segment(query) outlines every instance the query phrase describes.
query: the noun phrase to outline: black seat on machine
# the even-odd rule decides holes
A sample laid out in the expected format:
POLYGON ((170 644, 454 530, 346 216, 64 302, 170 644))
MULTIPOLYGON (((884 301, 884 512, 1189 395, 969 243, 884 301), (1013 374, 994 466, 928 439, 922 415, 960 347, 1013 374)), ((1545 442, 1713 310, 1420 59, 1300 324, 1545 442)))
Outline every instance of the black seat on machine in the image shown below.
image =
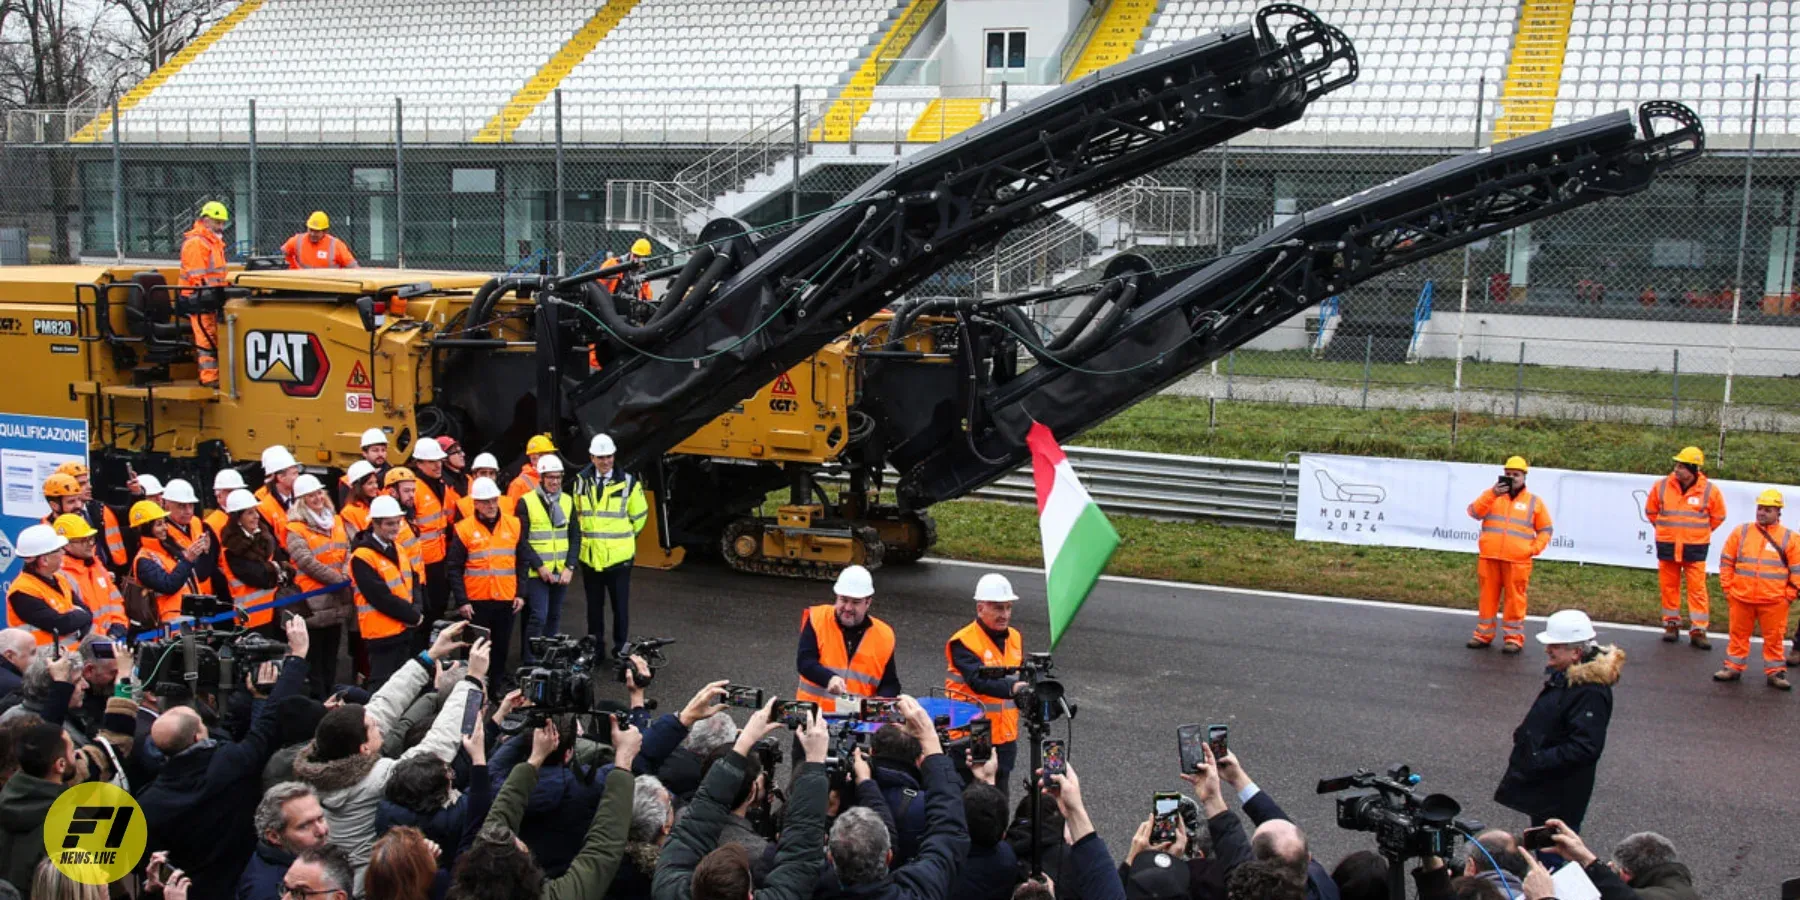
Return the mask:
POLYGON ((126 316, 132 334, 143 339, 149 356, 159 358, 171 358, 187 353, 191 348, 189 329, 175 314, 173 293, 165 289, 167 282, 161 273, 152 271, 134 274, 131 280, 137 289, 129 292, 126 304, 126 316))

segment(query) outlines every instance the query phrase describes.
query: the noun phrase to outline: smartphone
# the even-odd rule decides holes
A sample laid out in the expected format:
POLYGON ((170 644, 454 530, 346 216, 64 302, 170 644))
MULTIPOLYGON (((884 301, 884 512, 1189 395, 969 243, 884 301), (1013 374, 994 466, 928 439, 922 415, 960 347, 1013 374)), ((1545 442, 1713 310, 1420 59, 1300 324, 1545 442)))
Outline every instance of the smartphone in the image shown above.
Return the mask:
POLYGON ((116 652, 114 643, 109 640, 93 641, 91 645, 94 656, 98 659, 112 659, 116 658, 116 652))
POLYGON ((1189 774, 1197 771, 1204 762, 1204 756, 1201 747, 1205 740, 1205 726, 1198 724, 1179 725, 1177 731, 1179 759, 1182 773, 1189 774))
POLYGON ((1181 826, 1180 812, 1181 806, 1181 794, 1174 792, 1159 792, 1153 794, 1153 807, 1152 824, 1150 840, 1152 844, 1165 844, 1174 842, 1181 826))
POLYGON ((970 722, 968 727, 970 738, 970 751, 972 759, 977 763, 983 763, 990 759, 993 751, 992 740, 992 722, 985 719, 978 719, 970 722))
POLYGON ((1521 834, 1521 849, 1528 851, 1533 851, 1553 849, 1555 845, 1553 829, 1547 826, 1527 828, 1521 834))
POLYGON ((811 722, 812 718, 818 713, 819 707, 817 702, 792 700, 784 700, 775 702, 771 712, 771 720, 791 729, 796 729, 811 722))
POLYGON ((1066 770, 1066 753, 1065 740, 1048 739, 1043 742, 1042 751, 1042 770, 1046 776, 1063 774, 1066 770))
POLYGON ((472 646, 475 641, 479 639, 491 640, 491 629, 470 624, 465 626, 460 636, 462 643, 472 646))
POLYGON ((724 704, 729 707, 749 709, 759 709, 763 706, 765 701, 762 689, 745 686, 733 685, 727 685, 724 690, 724 704))
POLYGON ((903 724, 906 718, 900 711, 898 698, 867 697, 861 700, 860 717, 864 722, 887 724, 903 724))
POLYGON ((172 878, 175 870, 169 863, 163 860, 157 860, 150 865, 147 871, 148 877, 166 886, 172 878))
POLYGON ((474 734, 485 706, 485 696, 484 691, 477 689, 471 689, 468 694, 461 729, 461 733, 465 736, 470 736, 474 734))
POLYGON ((1207 727, 1207 741, 1215 760, 1223 758, 1228 752, 1228 726, 1221 724, 1212 724, 1207 727))

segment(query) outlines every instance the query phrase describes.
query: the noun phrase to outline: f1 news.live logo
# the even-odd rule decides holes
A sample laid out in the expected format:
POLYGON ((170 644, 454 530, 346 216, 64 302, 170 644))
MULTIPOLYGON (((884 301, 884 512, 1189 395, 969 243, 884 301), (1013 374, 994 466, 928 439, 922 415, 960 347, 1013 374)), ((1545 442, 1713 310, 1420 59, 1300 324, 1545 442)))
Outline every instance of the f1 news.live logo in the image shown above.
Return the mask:
POLYGON ((147 842, 147 829, 141 808, 128 792, 108 782, 95 782, 68 788, 51 806, 44 822, 43 847, 52 864, 64 875, 79 883, 91 885, 110 884, 134 871, 143 858, 147 842))
POLYGON ((135 805, 115 806, 80 806, 75 809, 58 855, 58 865, 89 865, 112 866, 118 861, 130 824, 137 812, 135 805), (99 847, 93 847, 89 836, 100 834, 104 825, 105 836, 99 847), (85 842, 91 846, 82 847, 85 842))

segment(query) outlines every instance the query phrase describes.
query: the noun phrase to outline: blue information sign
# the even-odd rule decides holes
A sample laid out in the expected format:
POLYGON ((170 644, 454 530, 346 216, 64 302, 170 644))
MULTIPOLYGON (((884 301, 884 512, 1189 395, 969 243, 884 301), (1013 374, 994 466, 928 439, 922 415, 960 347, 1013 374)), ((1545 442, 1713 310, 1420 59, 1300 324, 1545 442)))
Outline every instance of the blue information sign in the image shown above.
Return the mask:
POLYGON ((41 521, 50 511, 41 491, 44 481, 61 464, 72 461, 86 464, 88 445, 88 423, 80 420, 0 413, 0 581, 7 591, 20 568, 14 545, 23 529, 41 521))

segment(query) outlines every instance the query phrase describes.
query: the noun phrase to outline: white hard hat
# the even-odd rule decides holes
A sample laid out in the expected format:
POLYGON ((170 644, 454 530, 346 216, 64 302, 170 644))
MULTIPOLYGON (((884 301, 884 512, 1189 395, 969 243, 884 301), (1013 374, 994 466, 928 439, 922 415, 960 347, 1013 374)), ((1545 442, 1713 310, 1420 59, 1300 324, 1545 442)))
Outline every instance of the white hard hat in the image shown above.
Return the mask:
POLYGON ((225 510, 229 515, 234 515, 245 510, 258 507, 259 503, 255 496, 247 490, 239 489, 231 492, 226 499, 225 510))
POLYGON ((26 528, 21 533, 16 545, 18 557, 28 559, 37 558, 59 550, 66 546, 68 541, 56 532, 52 526, 40 523, 26 528))
POLYGON ((478 501, 498 499, 503 496, 494 480, 486 477, 475 478, 471 485, 471 498, 478 501))
POLYGON ((366 430, 362 435, 360 441, 360 447, 366 448, 373 445, 385 445, 389 443, 389 439, 383 428, 375 427, 366 430))
POLYGON ((295 481, 293 487, 293 494, 297 498, 323 489, 323 485, 318 478, 310 474, 302 474, 295 481))
POLYGON ((834 586, 835 595, 854 598, 867 598, 875 594, 871 574, 867 568, 859 565, 851 565, 841 571, 834 586))
POLYGON ((281 445, 274 445, 264 450, 261 457, 261 463, 265 476, 269 476, 281 471, 299 466, 297 462, 289 450, 281 445))
POLYGON ((471 471, 476 470, 484 469, 499 470, 499 464, 493 454, 489 453, 481 453, 476 456, 469 467, 471 471))
POLYGON ((1012 602, 1018 599, 1008 579, 999 573, 989 573, 983 575, 978 581, 974 595, 975 600, 981 602, 1012 602))
POLYGON ((247 486, 240 472, 233 468, 225 468, 216 473, 213 483, 213 491, 245 489, 247 486))
POLYGON ((165 500, 176 503, 195 504, 199 502, 194 490, 190 483, 183 479, 171 479, 164 488, 163 495, 165 500))
POLYGON ((448 457, 439 443, 434 439, 425 439, 416 444, 411 458, 416 461, 442 461, 448 457))
POLYGON ((1542 644, 1565 644, 1584 643, 1595 639, 1596 633, 1589 616, 1580 610, 1564 610, 1551 614, 1546 621, 1545 630, 1536 635, 1536 639, 1542 644))
POLYGON ((358 460, 348 468, 346 477, 349 484, 354 485, 373 474, 377 471, 374 465, 365 460, 358 460))
POLYGON ((602 433, 594 436, 590 443, 588 451, 590 455, 598 457, 607 456, 612 456, 616 454, 616 447, 609 435, 602 433))
POLYGON ((536 465, 539 475, 557 473, 561 473, 565 470, 562 461, 553 454, 546 454, 538 458, 536 465))
POLYGON ((369 518, 373 519, 390 518, 401 518, 404 513, 398 501, 393 497, 385 494, 375 498, 371 503, 369 511, 369 518))
POLYGON ((137 482, 147 497, 155 497, 164 494, 164 486, 156 476, 146 473, 137 476, 137 482))

